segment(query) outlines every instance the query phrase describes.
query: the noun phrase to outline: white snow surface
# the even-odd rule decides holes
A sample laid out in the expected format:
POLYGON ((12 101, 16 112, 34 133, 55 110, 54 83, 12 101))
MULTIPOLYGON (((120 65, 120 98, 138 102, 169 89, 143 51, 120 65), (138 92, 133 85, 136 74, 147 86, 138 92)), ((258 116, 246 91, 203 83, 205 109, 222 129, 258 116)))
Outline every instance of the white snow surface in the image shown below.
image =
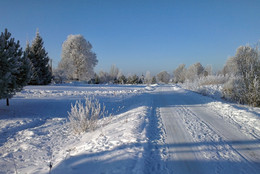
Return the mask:
POLYGON ((71 173, 75 174, 88 173, 92 174, 119 173, 163 173, 177 173, 181 174, 196 173, 216 174, 229 173, 234 174, 241 173, 260 174, 260 109, 225 102, 220 99, 215 99, 200 95, 175 85, 88 85, 77 83, 62 85, 38 86, 29 86, 12 98, 9 107, 5 106, 5 100, 0 100, 0 174, 12 173, 33 174, 43 173, 62 174, 71 173), (112 116, 99 119, 97 130, 75 135, 69 126, 68 113, 72 104, 79 100, 83 101, 86 96, 93 96, 106 106, 108 111, 112 116), (50 161, 53 165, 50 171, 50 161))

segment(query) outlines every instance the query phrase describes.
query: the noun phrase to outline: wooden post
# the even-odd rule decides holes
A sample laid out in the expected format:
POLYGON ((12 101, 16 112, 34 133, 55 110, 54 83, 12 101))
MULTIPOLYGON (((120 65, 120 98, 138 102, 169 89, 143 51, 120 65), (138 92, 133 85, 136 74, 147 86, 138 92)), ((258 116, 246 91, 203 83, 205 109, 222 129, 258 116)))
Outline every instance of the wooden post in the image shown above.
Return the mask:
POLYGON ((9 106, 9 98, 6 98, 6 105, 9 106))

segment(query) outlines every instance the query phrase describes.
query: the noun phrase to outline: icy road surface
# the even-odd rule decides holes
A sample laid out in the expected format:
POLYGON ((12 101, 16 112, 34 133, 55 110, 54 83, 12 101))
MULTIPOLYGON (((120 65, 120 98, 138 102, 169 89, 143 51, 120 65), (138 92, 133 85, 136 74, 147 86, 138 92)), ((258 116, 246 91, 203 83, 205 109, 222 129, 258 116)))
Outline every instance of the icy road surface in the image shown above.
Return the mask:
POLYGON ((67 84, 63 85, 43 86, 29 86, 10 100, 10 106, 6 108, 4 99, 0 101, 0 174, 13 174, 18 173, 27 174, 44 174, 48 173, 55 174, 109 174, 113 173, 120 174, 204 174, 260 174, 260 109, 247 106, 243 106, 209 98, 184 89, 176 85, 153 85, 149 86, 139 85, 100 85, 67 84), (83 100, 87 96, 93 96, 105 104, 107 109, 113 116, 100 119, 96 130, 77 135, 73 134, 67 118, 70 107, 77 100, 83 100), (51 161, 53 165, 52 171, 48 166, 51 161))

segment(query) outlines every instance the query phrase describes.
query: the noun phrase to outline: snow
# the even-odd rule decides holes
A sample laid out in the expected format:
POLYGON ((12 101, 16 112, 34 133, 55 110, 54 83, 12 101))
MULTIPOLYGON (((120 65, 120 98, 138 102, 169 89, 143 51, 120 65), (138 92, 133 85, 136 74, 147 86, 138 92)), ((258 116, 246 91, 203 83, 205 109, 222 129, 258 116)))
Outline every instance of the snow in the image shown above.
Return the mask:
POLYGON ((218 98, 213 99, 184 89, 177 85, 89 85, 77 83, 70 84, 43 86, 28 86, 10 100, 10 106, 6 108, 4 100, 0 100, 0 174, 13 173, 49 173, 50 161, 52 164, 51 173, 143 173, 234 173, 260 173, 260 109, 225 102, 218 98), (68 112, 72 104, 79 100, 84 100, 84 96, 93 96, 106 105, 107 110, 111 116, 100 119, 96 130, 79 134, 73 134, 68 122, 68 112))

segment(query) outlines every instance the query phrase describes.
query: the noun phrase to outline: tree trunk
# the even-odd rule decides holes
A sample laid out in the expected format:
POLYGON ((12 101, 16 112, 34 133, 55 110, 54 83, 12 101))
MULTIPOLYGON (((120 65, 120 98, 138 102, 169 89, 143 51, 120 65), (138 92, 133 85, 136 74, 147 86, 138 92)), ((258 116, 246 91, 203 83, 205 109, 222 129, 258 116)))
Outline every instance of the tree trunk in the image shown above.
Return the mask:
POLYGON ((6 98, 6 105, 9 106, 9 98, 6 98))

